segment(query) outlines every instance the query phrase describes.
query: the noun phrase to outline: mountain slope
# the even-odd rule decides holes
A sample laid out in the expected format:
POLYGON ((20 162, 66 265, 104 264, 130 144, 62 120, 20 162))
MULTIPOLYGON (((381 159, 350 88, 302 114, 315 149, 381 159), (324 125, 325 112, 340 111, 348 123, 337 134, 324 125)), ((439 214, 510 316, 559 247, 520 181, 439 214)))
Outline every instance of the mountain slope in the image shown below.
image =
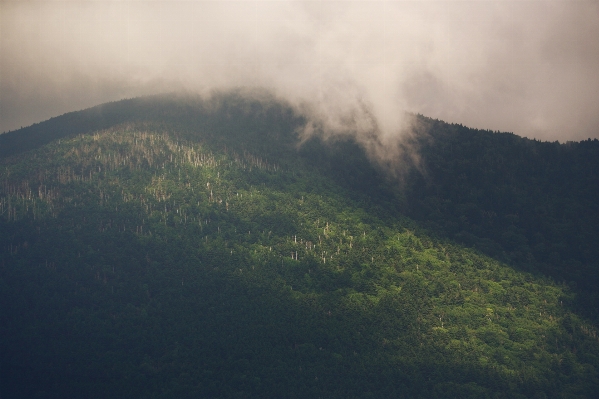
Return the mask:
POLYGON ((425 163, 425 174, 413 173, 407 187, 408 215, 423 222, 431 230, 450 237, 525 270, 544 274, 575 287, 580 292, 578 308, 594 318, 599 316, 596 311, 599 305, 596 289, 599 284, 599 247, 595 244, 599 233, 599 140, 590 140, 561 144, 526 139, 510 134, 469 129, 459 125, 450 125, 429 119, 424 121, 429 135, 420 137, 418 145, 425 163))
POLYGON ((396 188, 368 162, 363 152, 351 142, 322 143, 316 138, 298 150, 294 131, 303 121, 282 105, 225 95, 211 104, 174 97, 128 100, 120 110, 137 109, 130 114, 99 130, 88 129, 92 121, 65 133, 58 128, 53 142, 27 143, 31 151, 7 150, 0 172, 0 340, 1 394, 7 397, 428 397, 589 397, 598 387, 599 346, 594 323, 571 310, 578 291, 449 241, 442 230, 425 230, 399 212, 414 210, 411 196, 399 202, 396 188))

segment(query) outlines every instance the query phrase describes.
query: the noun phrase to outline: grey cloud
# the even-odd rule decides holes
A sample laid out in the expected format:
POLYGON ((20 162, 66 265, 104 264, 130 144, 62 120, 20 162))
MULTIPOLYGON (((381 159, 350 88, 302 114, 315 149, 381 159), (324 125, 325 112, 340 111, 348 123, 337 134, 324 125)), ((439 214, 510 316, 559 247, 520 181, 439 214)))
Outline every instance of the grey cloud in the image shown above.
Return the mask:
POLYGON ((262 87, 268 89, 311 117, 309 128, 335 133, 377 138, 378 153, 394 146, 409 122, 404 115, 405 110, 474 127, 512 132, 525 136, 560 141, 599 137, 599 4, 595 1, 312 1, 298 2, 266 1, 4 1, 0 3, 0 131, 18 128, 62 113, 125 97, 181 89, 208 93, 214 89, 262 87))

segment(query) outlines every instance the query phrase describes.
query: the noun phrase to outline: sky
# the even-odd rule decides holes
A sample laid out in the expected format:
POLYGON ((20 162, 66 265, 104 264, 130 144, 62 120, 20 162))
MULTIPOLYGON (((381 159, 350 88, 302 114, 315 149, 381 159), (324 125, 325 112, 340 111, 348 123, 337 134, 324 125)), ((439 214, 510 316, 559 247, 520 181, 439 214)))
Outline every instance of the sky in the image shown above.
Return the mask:
POLYGON ((406 125, 403 110, 475 128, 505 131, 540 140, 561 141, 599 138, 599 1, 590 1, 138 1, 57 1, 0 1, 0 132, 17 129, 58 115, 110 101, 157 93, 184 90, 207 95, 212 91, 239 88, 264 88, 311 117, 311 127, 336 132, 351 130, 360 134, 376 131, 383 141, 402 135, 406 125))

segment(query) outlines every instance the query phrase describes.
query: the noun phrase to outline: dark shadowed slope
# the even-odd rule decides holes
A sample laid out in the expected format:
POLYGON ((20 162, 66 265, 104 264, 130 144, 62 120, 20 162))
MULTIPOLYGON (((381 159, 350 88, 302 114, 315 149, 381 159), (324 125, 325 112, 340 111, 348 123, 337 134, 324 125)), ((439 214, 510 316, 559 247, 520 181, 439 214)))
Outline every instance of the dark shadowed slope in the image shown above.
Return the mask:
POLYGON ((414 173, 406 188, 408 201, 407 214, 420 221, 438 234, 450 237, 527 271, 543 273, 578 288, 584 292, 580 305, 595 316, 599 299, 596 294, 599 283, 599 186, 599 143, 597 139, 562 144, 525 139, 512 134, 477 130, 422 118, 429 134, 419 139, 425 174, 414 173))

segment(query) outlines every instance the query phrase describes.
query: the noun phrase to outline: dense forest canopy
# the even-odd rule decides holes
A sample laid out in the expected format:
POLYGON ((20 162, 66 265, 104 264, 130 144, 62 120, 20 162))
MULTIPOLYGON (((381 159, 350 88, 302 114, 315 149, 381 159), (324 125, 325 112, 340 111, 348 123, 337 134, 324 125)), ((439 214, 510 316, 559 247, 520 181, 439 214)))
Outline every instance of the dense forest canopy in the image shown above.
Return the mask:
POLYGON ((0 136, 0 396, 20 398, 189 397, 423 397, 479 397, 532 398, 591 397, 599 388, 599 346, 597 310, 599 202, 599 141, 560 144, 529 140, 510 134, 476 130, 418 116, 420 134, 409 135, 410 147, 419 149, 420 165, 405 170, 400 183, 351 139, 323 140, 316 136, 298 146, 298 129, 306 120, 288 107, 268 97, 245 97, 237 93, 223 93, 208 101, 188 96, 169 95, 126 100, 68 114, 0 136))

